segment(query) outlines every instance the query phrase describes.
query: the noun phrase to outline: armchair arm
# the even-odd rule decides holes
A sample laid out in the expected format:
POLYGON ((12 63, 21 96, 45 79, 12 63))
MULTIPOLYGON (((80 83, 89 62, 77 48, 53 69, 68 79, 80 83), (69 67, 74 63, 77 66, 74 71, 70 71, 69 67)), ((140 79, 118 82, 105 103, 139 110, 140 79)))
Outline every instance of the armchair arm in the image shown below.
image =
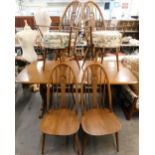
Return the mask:
POLYGON ((138 98, 138 96, 128 85, 124 85, 126 86, 123 86, 123 90, 124 88, 127 92, 128 93, 134 98, 138 98))
POLYGON ((139 95, 138 95, 127 85, 123 86, 122 87, 122 91, 121 92, 124 97, 128 100, 128 104, 129 103, 135 107, 137 109, 139 109, 139 95))

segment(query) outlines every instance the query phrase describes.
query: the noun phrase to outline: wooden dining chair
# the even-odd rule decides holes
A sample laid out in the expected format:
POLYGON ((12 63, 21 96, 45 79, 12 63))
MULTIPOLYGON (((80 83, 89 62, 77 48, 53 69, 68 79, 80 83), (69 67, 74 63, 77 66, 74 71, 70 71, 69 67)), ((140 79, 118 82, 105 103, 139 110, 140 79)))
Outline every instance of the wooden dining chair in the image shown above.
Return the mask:
MULTIPOLYGON (((102 65, 96 62, 87 66, 84 70, 84 71, 81 83, 81 98, 82 116, 82 120, 81 122, 83 131, 85 132, 86 137, 88 137, 88 135, 95 136, 100 136, 112 134, 115 134, 117 151, 119 151, 119 140, 118 133, 121 128, 121 125, 117 117, 114 113, 112 107, 112 101, 111 90, 109 80, 107 75, 102 65)), ((84 142, 83 146, 83 150, 84 150, 85 142, 84 142)), ((88 138, 85 138, 84 141, 87 139, 88 138)))
POLYGON ((92 34, 93 31, 101 30, 105 30, 105 24, 102 12, 100 8, 97 3, 96 3, 92 1, 89 1, 85 2, 82 9, 82 13, 81 18, 83 22, 84 28, 85 26, 85 33, 84 35, 87 41, 88 47, 85 54, 84 59, 83 66, 85 62, 88 58, 90 55, 93 60, 96 56, 95 51, 99 51, 102 49, 98 48, 95 49, 93 45, 92 34))
POLYGON ((59 28, 65 30, 69 30, 71 26, 72 27, 80 27, 81 23, 81 10, 82 6, 79 0, 75 0, 71 2, 70 2, 65 9, 65 10, 62 16, 60 21, 59 28))
POLYGON ((91 27, 96 30, 105 30, 105 25, 103 15, 101 10, 97 3, 96 3, 92 1, 87 1, 86 3, 85 1, 82 11, 82 19, 84 23, 85 27, 91 27))
POLYGON ((72 136, 75 143, 74 142, 74 145, 79 155, 80 145, 79 140, 77 134, 80 124, 78 116, 78 100, 77 83, 75 74, 73 70, 69 65, 62 63, 60 63, 54 67, 50 75, 49 81, 47 85, 47 111, 44 115, 41 122, 40 127, 40 129, 42 133, 42 148, 41 153, 44 154, 45 135, 64 136, 72 136))
POLYGON ((79 60, 77 54, 77 49, 76 47, 77 43, 77 39, 79 36, 81 28, 81 13, 82 5, 79 0, 75 0, 71 2, 70 2, 65 9, 65 10, 61 18, 59 26, 59 30, 62 31, 69 31, 70 33, 70 39, 67 53, 68 57, 67 59, 76 60, 77 63, 80 69, 79 60))

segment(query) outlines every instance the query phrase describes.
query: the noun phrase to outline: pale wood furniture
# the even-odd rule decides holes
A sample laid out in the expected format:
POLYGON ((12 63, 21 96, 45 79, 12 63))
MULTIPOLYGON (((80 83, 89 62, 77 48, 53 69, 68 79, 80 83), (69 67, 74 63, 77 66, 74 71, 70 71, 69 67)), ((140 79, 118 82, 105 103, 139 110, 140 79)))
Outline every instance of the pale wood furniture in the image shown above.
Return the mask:
POLYGON ((88 1, 84 3, 82 9, 81 18, 82 16, 82 23, 85 30, 84 33, 84 35, 87 41, 87 47, 88 45, 86 52, 85 50, 84 62, 84 64, 88 56, 88 55, 92 54, 91 55, 93 59, 95 57, 94 53, 94 49, 92 39, 92 31, 99 30, 105 30, 105 28, 104 19, 101 11, 99 7, 96 2, 90 1, 88 1))
MULTIPOLYGON (((43 52, 44 54, 44 61, 43 70, 45 70, 45 64, 47 53, 50 48, 51 51, 51 49, 56 51, 56 60, 64 61, 66 57, 70 59, 70 56, 73 55, 73 56, 76 61, 79 67, 79 64, 76 53, 76 44, 79 31, 79 28, 77 27, 68 27, 69 30, 64 30, 64 29, 57 31, 50 31, 46 33, 42 34, 42 32, 40 30, 38 24, 37 26, 39 31, 42 37, 42 44, 41 42, 43 52)), ((47 26, 43 26, 41 27, 45 27, 47 26)))
POLYGON ((101 59, 101 63, 103 60, 104 55, 108 52, 104 49, 110 49, 108 48, 115 49, 116 60, 117 64, 117 71, 119 71, 119 55, 118 55, 120 50, 122 35, 122 34, 117 31, 111 31, 107 30, 109 31, 95 31, 91 33, 92 37, 93 47, 94 45, 95 52, 96 54, 96 48, 97 50, 97 56, 98 54, 98 49, 100 49, 102 54, 101 59))
POLYGON ((68 48, 68 52, 67 59, 75 59, 78 65, 79 66, 77 54, 77 49, 76 45, 77 43, 77 39, 79 35, 81 27, 81 11, 82 5, 79 0, 73 0, 73 1, 69 3, 65 9, 65 10, 61 18, 59 25, 59 29, 65 31, 70 31, 70 42, 68 48))
POLYGON ((86 3, 85 1, 82 11, 82 19, 85 27, 92 27, 93 30, 104 30, 105 28, 104 19, 101 11, 98 5, 96 5, 98 4, 92 1, 87 1, 86 3))
MULTIPOLYGON (((85 63, 88 54, 91 52, 93 57, 94 59, 94 57, 98 58, 99 53, 101 53, 101 64, 103 60, 103 58, 107 52, 107 48, 112 48, 116 49, 115 54, 116 54, 117 66, 117 71, 119 71, 118 54, 118 53, 120 50, 121 40, 118 46, 113 45, 113 44, 116 39, 121 37, 119 37, 120 33, 116 37, 116 33, 112 31, 105 31, 106 26, 105 25, 103 16, 101 11, 97 3, 91 1, 87 1, 89 2, 84 3, 84 5, 82 13, 82 18, 84 22, 84 26, 86 27, 90 27, 90 31, 85 31, 85 35, 88 41, 89 47, 90 47, 85 56, 84 61, 85 63), (103 47, 103 43, 104 41, 104 45, 103 47), (115 39, 113 38, 117 38, 115 39)), ((118 33, 120 32, 116 32, 118 33)))
POLYGON ((105 30, 105 28, 104 19, 101 11, 99 7, 96 2, 90 1, 88 1, 83 4, 81 16, 82 18, 81 23, 82 21, 82 26, 83 26, 85 30, 84 33, 84 37, 86 38, 87 42, 87 48, 85 52, 84 60, 84 64, 87 58, 88 60, 88 57, 90 54, 93 60, 95 56, 94 53, 94 49, 92 39, 92 31, 99 30, 105 30))
POLYGON ((118 133, 121 128, 121 125, 119 121, 113 111, 112 106, 112 101, 111 90, 109 80, 105 70, 104 70, 103 66, 98 63, 93 63, 89 65, 84 69, 84 70, 81 83, 81 98, 82 114, 82 118, 81 125, 82 123, 82 128, 86 134, 94 136, 100 136, 112 134, 115 134, 117 151, 119 151, 119 144, 118 133))
POLYGON ((71 26, 72 27, 80 27, 81 17, 81 5, 80 1, 76 0, 75 0, 71 2, 70 2, 65 9, 65 10, 61 18, 59 26, 60 29, 69 30, 71 26))
MULTIPOLYGON (((61 63, 61 61, 46 61, 45 68, 45 70, 43 70, 43 61, 39 61, 29 65, 17 75, 16 80, 17 83, 34 84, 34 83, 39 84, 47 84, 50 77, 50 75, 52 68, 61 63)), ((101 64, 104 66, 109 78, 110 84, 115 85, 135 84, 137 83, 137 80, 132 73, 119 62, 120 70, 121 71, 117 72, 116 67, 116 62, 113 60, 108 60, 104 59, 106 60, 101 64)), ((95 61, 86 61, 83 67, 84 68, 79 67, 76 62, 77 61, 65 61, 64 63, 68 64, 71 68, 72 67, 76 75, 78 84, 81 84, 81 79, 83 74, 83 70, 88 65, 93 63, 95 61)), ((45 93, 43 92, 47 89, 43 87, 40 87, 41 90, 40 90, 43 100, 44 101, 45 101, 44 97, 43 97, 45 93)), ((83 62, 84 61, 79 61, 80 66, 82 66, 83 62)))
MULTIPOLYGON (((62 62, 58 61, 46 61, 46 66, 44 71, 42 70, 43 66, 43 61, 37 61, 39 62, 35 62, 27 66, 20 72, 16 78, 16 82, 19 83, 29 83, 29 84, 33 83, 44 84, 48 83, 50 73, 52 68, 56 66, 58 64, 62 62)), ((116 61, 114 60, 106 60, 105 58, 105 60, 102 64, 106 71, 109 78, 109 80, 110 84, 115 85, 135 84, 138 82, 136 78, 132 73, 132 72, 125 67, 123 66, 121 62, 119 62, 120 70, 118 73, 115 65, 116 61)), ((83 67, 84 68, 79 68, 76 62, 77 61, 66 61, 63 63, 65 63, 72 67, 75 73, 77 78, 77 81, 80 85, 83 72, 83 70, 88 65, 94 63, 94 61, 86 61, 86 62, 83 67)), ((82 65, 83 61, 79 61, 80 65, 81 67, 82 65)))
POLYGON ((43 154, 44 152, 45 136, 46 134, 50 135, 61 136, 73 136, 75 141, 75 144, 78 149, 77 150, 78 152, 80 149, 80 143, 77 134, 78 131, 80 126, 80 122, 78 116, 78 101, 77 82, 76 77, 73 70, 69 65, 61 63, 62 64, 57 64, 52 70, 49 77, 47 84, 47 95, 46 93, 47 99, 46 98, 47 104, 47 111, 43 118, 41 122, 40 129, 43 135, 42 142, 42 149, 41 153, 43 154), (51 88, 55 93, 51 95, 51 88), (74 86, 75 91, 74 95, 72 91, 74 86), (72 85, 68 85, 69 82, 72 85), (61 101, 61 105, 59 104, 61 101), (52 101, 52 106, 51 104, 52 101))

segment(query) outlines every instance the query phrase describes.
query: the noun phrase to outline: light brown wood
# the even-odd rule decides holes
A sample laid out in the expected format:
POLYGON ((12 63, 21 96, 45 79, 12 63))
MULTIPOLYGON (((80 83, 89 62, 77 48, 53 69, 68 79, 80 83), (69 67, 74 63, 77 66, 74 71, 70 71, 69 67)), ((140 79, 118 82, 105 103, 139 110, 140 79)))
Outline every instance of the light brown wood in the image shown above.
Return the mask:
POLYGON ((70 27, 80 27, 81 17, 81 5, 80 1, 76 0, 75 0, 71 2, 70 2, 67 6, 64 12, 60 21, 59 29, 61 30, 62 29, 70 29, 70 27))
POLYGON ((94 136, 98 136, 112 134, 120 130, 121 126, 121 125, 114 113, 112 112, 108 109, 91 109, 84 113, 83 117, 82 118, 82 127, 87 134, 94 136))
MULTIPOLYGON (((47 107, 47 111, 45 115, 44 115, 40 125, 40 129, 43 134, 46 134, 58 136, 67 136, 71 135, 76 134, 79 129, 80 125, 80 122, 78 116, 78 101, 77 82, 76 77, 72 68, 68 65, 63 63, 60 63, 53 67, 51 72, 49 72, 49 76, 47 86, 47 96, 46 94, 47 100, 46 98, 47 104, 46 102, 47 107), (72 90, 72 86, 75 90, 75 96, 73 93, 74 93, 72 90), (75 97, 75 100, 71 100, 71 99, 75 97), (52 102, 52 107, 50 106, 51 104, 50 102, 52 102), (67 89, 67 93, 66 95, 66 91, 67 89), (71 94, 70 96, 68 95, 71 94)), ((76 136, 76 143, 78 148, 80 149, 80 146, 78 142, 78 138, 76 136)), ((42 154, 44 151, 44 139, 43 137, 42 150, 42 154)))
MULTIPOLYGON (((30 84, 34 83, 39 84, 44 84, 48 83, 50 74, 53 67, 54 67, 58 64, 60 64, 60 61, 46 61, 46 66, 44 72, 42 69, 43 65, 43 61, 37 61, 39 62, 34 62, 27 66, 17 75, 16 80, 17 83, 26 83, 30 84)), ((104 61, 102 64, 109 78, 109 80, 110 84, 115 85, 135 84, 139 81, 137 79, 130 70, 123 66, 121 62, 119 60, 119 72, 117 72, 116 60, 105 60, 104 61)), ((77 78, 78 85, 79 84, 81 83, 81 79, 83 74, 83 70, 90 64, 94 62, 95 61, 86 61, 86 62, 83 67, 84 68, 79 69, 78 65, 77 65, 76 61, 65 61, 64 63, 69 65, 74 71, 77 78)), ((79 61, 81 67, 82 65, 83 61, 79 61)))
MULTIPOLYGON (((108 77, 102 65, 98 63, 94 63, 89 65, 85 68, 85 69, 83 74, 81 86, 81 97, 82 115, 83 113, 81 125, 82 123, 82 129, 88 134, 94 136, 99 136, 113 134, 117 132, 121 129, 121 125, 115 114, 112 111, 112 101, 111 90, 108 77), (104 108, 107 107, 109 108, 104 108)), ((117 136, 117 145, 118 143, 118 134, 117 136)), ((118 144, 117 146, 117 151, 118 149, 118 144)))
POLYGON ((98 4, 92 1, 88 1, 85 3, 84 4, 82 11, 82 18, 84 22, 84 25, 90 27, 92 27, 93 30, 96 29, 104 30, 105 28, 104 19, 101 11, 98 5, 96 5, 98 4))
POLYGON ((79 121, 77 117, 76 113, 70 110, 64 109, 59 109, 61 110, 56 110, 50 111, 46 114, 45 115, 42 120, 41 125, 40 127, 42 132, 47 134, 54 135, 64 136, 71 135, 77 132, 79 128, 79 121))

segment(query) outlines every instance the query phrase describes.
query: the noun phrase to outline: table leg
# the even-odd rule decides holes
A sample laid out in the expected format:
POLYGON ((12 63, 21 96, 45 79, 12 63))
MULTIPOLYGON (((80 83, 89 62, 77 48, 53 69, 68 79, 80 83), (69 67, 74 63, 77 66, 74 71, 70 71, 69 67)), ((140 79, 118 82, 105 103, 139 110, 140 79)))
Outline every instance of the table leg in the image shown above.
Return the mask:
POLYGON ((43 72, 45 70, 45 66, 47 53, 47 50, 45 50, 43 60, 43 72))
POLYGON ((46 111, 47 107, 46 109, 46 93, 47 89, 46 84, 40 84, 40 94, 42 99, 42 103, 40 111, 39 118, 41 119, 46 111))

